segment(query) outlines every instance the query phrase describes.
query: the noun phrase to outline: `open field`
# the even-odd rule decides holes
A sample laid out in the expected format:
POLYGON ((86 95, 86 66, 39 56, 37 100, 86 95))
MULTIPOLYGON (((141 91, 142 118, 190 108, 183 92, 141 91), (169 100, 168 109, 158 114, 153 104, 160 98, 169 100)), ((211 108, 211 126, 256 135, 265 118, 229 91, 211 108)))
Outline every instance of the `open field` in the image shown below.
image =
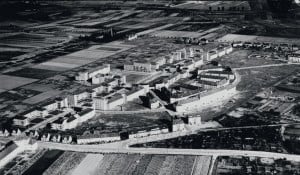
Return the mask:
POLYGON ((100 134, 105 133, 118 133, 126 130, 131 131, 140 130, 148 128, 154 128, 162 126, 166 126, 166 120, 168 120, 171 118, 167 112, 159 112, 155 113, 151 113, 147 113, 127 114, 99 114, 94 117, 86 122, 80 124, 80 125, 73 129, 62 132, 45 128, 43 132, 57 133, 61 133, 75 135, 82 135, 86 132, 92 131, 96 131, 100 133, 100 134))
POLYGON ((108 133, 115 132, 117 133, 126 130, 139 130, 144 129, 147 127, 152 127, 165 126, 165 119, 169 119, 169 115, 166 113, 159 112, 157 113, 150 113, 128 114, 101 114, 92 118, 92 119, 82 124, 76 128, 69 131, 71 133, 77 133, 81 135, 84 131, 92 130, 98 130, 102 133, 108 133))
POLYGON ((215 61, 217 61, 223 65, 229 66, 232 68, 236 68, 254 66, 258 66, 270 64, 278 64, 283 62, 275 59, 273 59, 273 53, 271 52, 256 51, 250 50, 245 50, 235 49, 234 52, 231 53, 220 58, 215 59, 215 61))
POLYGON ((279 44, 283 43, 290 44, 300 45, 300 39, 298 38, 290 38, 272 37, 263 36, 249 35, 248 35, 230 34, 229 34, 219 39, 218 40, 218 41, 225 42, 239 42, 237 41, 246 42, 257 42, 266 43, 279 44))
POLYGON ((4 90, 8 90, 13 89, 20 86, 31 83, 38 80, 34 79, 35 78, 26 78, 10 75, 0 75, 0 89, 4 90))

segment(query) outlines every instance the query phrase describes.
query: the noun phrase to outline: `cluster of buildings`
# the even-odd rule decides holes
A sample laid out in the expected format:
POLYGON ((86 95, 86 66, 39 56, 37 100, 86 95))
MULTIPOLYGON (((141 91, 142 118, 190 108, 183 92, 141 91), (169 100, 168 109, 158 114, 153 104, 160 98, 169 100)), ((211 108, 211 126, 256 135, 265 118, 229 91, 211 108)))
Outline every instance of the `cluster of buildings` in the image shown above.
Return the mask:
POLYGON ((197 126, 201 125, 201 117, 199 116, 190 116, 186 117, 178 118, 173 118, 169 123, 165 125, 149 127, 143 128, 143 130, 129 130, 118 133, 105 133, 101 134, 98 132, 94 131, 93 133, 89 133, 82 136, 77 136, 77 144, 99 143, 108 142, 112 142, 122 140, 137 138, 139 138, 156 135, 169 133, 170 132, 177 132, 184 131, 186 130, 188 126, 197 126))
POLYGON ((16 116, 13 120, 14 125, 26 127, 30 125, 33 120, 37 118, 49 118, 55 115, 61 114, 63 110, 70 107, 69 101, 67 97, 65 98, 57 98, 44 103, 44 104, 39 105, 39 107, 36 107, 28 110, 16 116))
POLYGON ((71 129, 75 128, 78 124, 86 121, 90 119, 95 116, 95 110, 91 108, 85 108, 87 109, 83 109, 75 114, 73 114, 69 113, 61 117, 60 117, 56 120, 51 123, 51 128, 54 130, 60 130, 65 131, 63 130, 71 129))
POLYGON ((207 106, 212 105, 218 102, 229 98, 236 93, 236 86, 238 81, 234 72, 226 70, 223 68, 217 68, 219 69, 205 70, 206 71, 200 70, 198 72, 198 76, 194 79, 185 84, 175 85, 170 88, 171 95, 170 98, 170 103, 172 103, 174 109, 178 112, 182 112, 207 106))
POLYGON ((160 57, 156 58, 150 62, 146 60, 142 60, 134 62, 124 64, 124 70, 131 71, 146 72, 150 72, 162 70, 170 70, 171 72, 179 66, 186 69, 187 70, 191 70, 195 68, 204 64, 204 61, 210 61, 216 58, 221 57, 232 52, 233 48, 230 44, 226 44, 224 43, 219 45, 215 48, 210 49, 206 51, 202 49, 196 48, 191 48, 187 49, 185 48, 178 50, 175 51, 163 57, 160 57))
POLYGON ((299 162, 283 159, 267 158, 263 157, 261 158, 255 157, 231 156, 222 156, 224 157, 219 157, 218 160, 216 172, 218 174, 225 174, 223 175, 230 174, 298 174, 300 173, 299 166, 299 162))
MULTIPOLYGON (((104 111, 113 110, 121 111, 123 105, 149 93, 150 89, 154 89, 169 88, 179 80, 191 77, 190 72, 207 62, 232 52, 232 45, 221 44, 216 48, 206 51, 198 48, 180 49, 164 57, 160 57, 150 62, 134 62, 131 64, 125 64, 124 69, 128 71, 150 72, 157 71, 163 72, 159 78, 145 84, 131 85, 127 84, 125 76, 111 72, 111 66, 107 64, 88 69, 81 70, 75 76, 75 80, 88 86, 82 88, 58 98, 46 102, 15 117, 13 120, 14 125, 27 130, 36 130, 50 124, 52 130, 58 130, 63 131, 75 128, 81 123, 86 121, 95 116, 95 111, 98 110, 104 111)), ((172 92, 171 103, 176 103, 194 96, 199 96, 199 92, 203 93, 208 89, 218 88, 227 85, 230 81, 234 79, 234 75, 224 71, 214 70, 200 73, 196 80, 188 86, 184 84, 178 92, 173 89, 172 92), (178 98, 174 96, 181 90, 194 93, 178 98)), ((134 138, 174 131, 170 127, 160 127, 156 128, 150 128, 136 132, 128 131, 126 136, 122 133, 122 137, 134 138)), ((78 143, 99 142, 104 142, 120 140, 121 136, 97 134, 91 134, 93 137, 84 137, 78 136, 78 143)), ((41 140, 61 142, 65 138, 49 134, 40 136, 41 140)), ((150 104, 151 109, 160 107, 160 103, 152 97, 150 104)), ((174 132, 178 130, 175 126, 174 132)))
POLYGON ((22 133, 21 130, 19 128, 15 128, 17 129, 13 129, 10 131, 6 129, 2 130, 0 130, 0 137, 16 136, 22 135, 20 134, 22 133))
POLYGON ((174 117, 170 122, 163 125, 155 126, 151 126, 144 128, 141 130, 135 130, 131 129, 120 132, 104 133, 100 133, 102 132, 97 130, 91 131, 86 131, 83 135, 79 135, 75 137, 74 136, 66 135, 65 136, 58 134, 51 134, 49 133, 41 134, 37 131, 31 131, 27 133, 28 136, 42 141, 47 142, 68 143, 66 144, 75 143, 79 144, 102 143, 106 143, 135 138, 139 138, 156 135, 169 133, 172 132, 179 132, 186 131, 189 126, 201 126, 201 116, 188 116, 186 117, 174 117))
MULTIPOLYGON (((267 49, 265 50, 271 49, 277 51, 281 50, 284 51, 297 51, 299 50, 299 46, 295 44, 285 43, 264 42, 260 41, 252 41, 248 40, 246 41, 234 41, 233 40, 232 45, 234 48, 241 47, 249 48, 253 47, 263 49, 267 49)), ((227 42, 226 39, 225 42, 227 42)), ((222 41, 221 39, 220 41, 222 41)))
POLYGON ((63 143, 69 144, 74 142, 74 138, 71 136, 63 136, 59 134, 51 134, 49 133, 45 134, 41 134, 37 131, 31 131, 27 133, 26 134, 31 138, 38 139, 42 141, 48 142, 52 142, 63 143))

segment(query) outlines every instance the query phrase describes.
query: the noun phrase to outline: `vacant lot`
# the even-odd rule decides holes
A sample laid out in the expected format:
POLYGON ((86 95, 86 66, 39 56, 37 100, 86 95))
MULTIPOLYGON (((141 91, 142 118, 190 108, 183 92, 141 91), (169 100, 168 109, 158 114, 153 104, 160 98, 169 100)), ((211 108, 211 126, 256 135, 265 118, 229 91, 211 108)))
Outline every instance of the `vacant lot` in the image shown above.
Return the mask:
POLYGON ((166 120, 170 117, 168 113, 164 112, 158 112, 156 113, 149 113, 127 114, 100 114, 96 116, 72 130, 64 131, 71 134, 82 135, 85 131, 96 130, 100 131, 102 133, 118 133, 122 131, 129 130, 138 130, 145 129, 145 127, 152 127, 154 128, 160 126, 166 126, 166 120))
POLYGON ((300 43, 300 39, 296 38, 291 38, 273 37, 262 36, 250 35, 246 35, 232 34, 229 34, 217 40, 221 41, 230 42, 235 42, 239 41, 244 42, 262 42, 276 44, 286 43, 290 44, 294 44, 299 45, 300 43))
POLYGON ((217 59, 214 59, 223 65, 229 66, 232 68, 236 68, 252 66, 258 66, 270 64, 275 64, 282 63, 281 61, 272 59, 272 53, 270 52, 255 51, 249 50, 244 50, 236 49, 230 54, 229 54, 217 59))
POLYGON ((38 80, 31 78, 25 78, 16 76, 4 75, 0 75, 0 92, 2 88, 2 92, 4 90, 8 90, 13 89, 20 86, 31 83, 38 80))

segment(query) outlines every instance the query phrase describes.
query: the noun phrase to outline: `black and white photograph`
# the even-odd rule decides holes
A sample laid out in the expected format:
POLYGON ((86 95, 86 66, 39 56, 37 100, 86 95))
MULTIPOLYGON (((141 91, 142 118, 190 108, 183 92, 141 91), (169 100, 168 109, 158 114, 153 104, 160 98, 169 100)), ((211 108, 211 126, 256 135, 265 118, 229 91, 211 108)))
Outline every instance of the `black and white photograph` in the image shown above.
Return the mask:
POLYGON ((0 175, 300 175, 300 0, 84 0, 0 0, 0 175))

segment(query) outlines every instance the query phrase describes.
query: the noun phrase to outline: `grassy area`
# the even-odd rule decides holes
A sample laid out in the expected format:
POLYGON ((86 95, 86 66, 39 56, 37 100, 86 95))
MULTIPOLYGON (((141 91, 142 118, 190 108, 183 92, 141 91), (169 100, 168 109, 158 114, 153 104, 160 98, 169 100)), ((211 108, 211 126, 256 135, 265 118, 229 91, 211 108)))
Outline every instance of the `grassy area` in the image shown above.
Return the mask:
MULTIPOLYGON (((73 129, 62 132, 61 133, 65 134, 78 135, 82 135, 85 131, 89 131, 96 130, 101 132, 102 133, 118 133, 125 130, 142 130, 146 128, 144 127, 149 127, 166 126, 166 122, 170 117, 168 113, 156 112, 158 113, 149 113, 127 114, 100 114, 89 120, 88 121, 81 124, 77 127, 73 129)), ((45 133, 49 132, 56 133, 60 133, 60 132, 45 128, 44 131, 45 133)))

